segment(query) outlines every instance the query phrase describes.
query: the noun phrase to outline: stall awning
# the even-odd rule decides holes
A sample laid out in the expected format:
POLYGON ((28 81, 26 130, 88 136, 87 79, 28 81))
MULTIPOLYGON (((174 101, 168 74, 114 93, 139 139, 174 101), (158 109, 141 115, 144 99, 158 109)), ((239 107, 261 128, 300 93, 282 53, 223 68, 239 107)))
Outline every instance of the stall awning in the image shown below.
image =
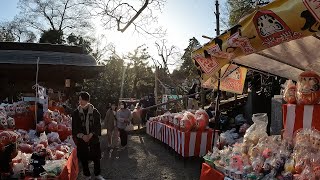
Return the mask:
POLYGON ((314 36, 310 36, 300 39, 281 44, 267 49, 262 51, 238 58, 233 59, 236 63, 251 67, 260 70, 293 80, 297 80, 298 75, 305 70, 312 70, 318 72, 320 75, 320 51, 319 49, 320 45, 320 41, 316 33, 314 36))
POLYGON ((246 66, 276 75, 290 79, 297 80, 298 75, 305 70, 313 70, 320 73, 320 50, 318 50, 320 46, 320 34, 315 33, 320 30, 320 2, 307 0, 277 0, 265 6, 260 8, 251 14, 242 19, 238 24, 227 31, 193 52, 193 58, 197 67, 202 71, 203 75, 202 77, 204 81, 215 75, 218 70, 231 61, 246 66))

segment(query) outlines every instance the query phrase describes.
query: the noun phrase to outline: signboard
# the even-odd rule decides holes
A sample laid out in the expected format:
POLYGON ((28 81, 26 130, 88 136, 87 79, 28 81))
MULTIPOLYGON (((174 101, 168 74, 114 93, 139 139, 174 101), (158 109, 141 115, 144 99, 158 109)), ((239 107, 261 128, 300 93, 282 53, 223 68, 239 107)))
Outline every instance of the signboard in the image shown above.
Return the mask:
POLYGON ((24 97, 21 99, 25 102, 38 102, 42 104, 43 106, 43 110, 46 111, 48 110, 48 96, 45 96, 44 99, 38 98, 38 100, 34 97, 24 97))
MULTIPOLYGON (((182 98, 182 95, 163 95, 162 98, 162 103, 165 103, 171 100, 178 99, 178 98, 182 98)), ((167 110, 167 105, 163 105, 162 108, 166 110, 167 110)))
POLYGON ((320 0, 278 0, 272 2, 269 4, 256 10, 252 13, 241 20, 240 22, 230 29, 203 46, 192 53, 192 57, 197 68, 202 71, 202 79, 205 82, 215 75, 223 66, 229 63, 232 59, 254 53, 280 44, 312 35, 320 30, 320 4, 320 0))
MULTIPOLYGON (((242 94, 246 77, 247 71, 247 69, 233 64, 230 65, 228 64, 221 69, 221 74, 225 76, 221 78, 221 80, 220 89, 223 91, 231 92, 233 93, 242 94)), ((214 75, 213 77, 209 78, 206 82, 203 83, 203 87, 208 88, 212 88, 217 89, 218 84, 217 77, 216 79, 214 75)))

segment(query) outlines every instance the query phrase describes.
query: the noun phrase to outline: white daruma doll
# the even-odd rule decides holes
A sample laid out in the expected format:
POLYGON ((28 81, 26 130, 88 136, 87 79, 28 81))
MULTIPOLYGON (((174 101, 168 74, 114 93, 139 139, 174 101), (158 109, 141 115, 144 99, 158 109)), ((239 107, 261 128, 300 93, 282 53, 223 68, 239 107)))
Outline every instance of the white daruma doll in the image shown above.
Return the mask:
POLYGON ((301 73, 299 77, 299 80, 297 84, 297 103, 303 105, 309 105, 318 104, 320 99, 320 76, 315 73, 315 72, 310 71, 306 71, 302 73, 301 73))

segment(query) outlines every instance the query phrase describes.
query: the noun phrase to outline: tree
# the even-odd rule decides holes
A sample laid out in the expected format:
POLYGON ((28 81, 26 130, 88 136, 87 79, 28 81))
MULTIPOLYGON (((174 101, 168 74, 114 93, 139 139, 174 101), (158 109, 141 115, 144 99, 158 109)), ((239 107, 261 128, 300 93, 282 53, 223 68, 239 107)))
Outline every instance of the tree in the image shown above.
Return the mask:
POLYGON ((133 53, 129 53, 127 57, 129 61, 128 67, 132 67, 127 70, 126 83, 128 86, 132 81, 131 86, 132 87, 127 87, 129 91, 126 93, 131 97, 136 97, 140 98, 144 95, 148 94, 153 91, 154 83, 154 76, 150 66, 149 68, 148 66, 148 62, 147 62, 150 57, 148 53, 146 48, 143 45, 136 48, 133 53))
POLYGON ((67 32, 81 31, 90 28, 90 17, 87 9, 85 5, 79 0, 19 0, 18 6, 21 11, 17 17, 26 27, 34 29, 45 33, 48 29, 53 32, 67 32))
POLYGON ((250 0, 227 0, 229 12, 229 25, 232 26, 236 25, 240 20, 240 19, 254 11, 255 7, 260 6, 262 6, 271 2, 273 0, 254 0, 256 1, 250 0))
POLYGON ((65 39, 67 39, 67 43, 70 45, 77 46, 82 46, 85 53, 92 53, 93 50, 91 46, 92 44, 95 40, 93 38, 85 37, 78 35, 78 36, 72 33, 65 39))
POLYGON ((167 47, 168 41, 164 39, 160 41, 162 42, 155 42, 156 47, 158 52, 158 56, 159 56, 161 60, 160 62, 155 59, 155 63, 161 67, 165 72, 169 73, 169 69, 168 66, 177 65, 177 56, 179 56, 179 52, 177 47, 173 45, 169 47, 167 47))
POLYGON ((134 30, 139 33, 162 37, 164 34, 162 27, 152 28, 151 24, 157 24, 157 16, 154 15, 154 11, 160 11, 164 4, 166 0, 138 0, 134 1, 118 0, 87 0, 86 3, 87 5, 92 7, 94 11, 92 14, 101 18, 101 21, 105 27, 105 28, 110 29, 116 28, 119 32, 124 32, 131 26, 133 26, 134 30))
POLYGON ((0 23, 0 41, 8 41, 27 42, 34 42, 36 38, 35 34, 32 32, 28 30, 23 26, 21 26, 19 21, 16 19, 12 20, 14 21, 8 22, 4 22, 0 23))
POLYGON ((184 48, 184 53, 181 58, 182 62, 182 64, 180 68, 180 71, 187 77, 195 78, 198 74, 197 73, 197 69, 193 62, 191 55, 193 51, 194 51, 196 47, 200 46, 200 44, 198 40, 194 37, 190 39, 189 40, 189 44, 187 48, 185 50, 184 48))
POLYGON ((176 90, 179 94, 183 94, 187 92, 189 87, 189 84, 199 77, 197 71, 197 69, 192 60, 191 55, 195 48, 200 45, 199 41, 195 38, 194 37, 190 39, 189 40, 189 44, 187 48, 185 49, 183 54, 181 58, 182 63, 180 67, 174 70, 170 76, 171 80, 175 82, 176 86, 176 90))
POLYGON ((107 103, 112 102, 117 102, 119 98, 120 94, 121 81, 123 68, 124 68, 124 60, 118 57, 118 55, 114 54, 113 55, 109 57, 104 66, 104 70, 103 71, 97 78, 93 79, 87 80, 82 84, 83 90, 87 91, 91 94, 92 94, 91 102, 97 107, 100 112, 106 112, 106 107, 107 103))
POLYGON ((62 44, 64 42, 63 33, 63 32, 58 30, 54 30, 50 29, 51 30, 45 31, 43 32, 39 41, 41 43, 45 43, 58 44, 62 44))
POLYGON ((111 51, 111 55, 105 60, 103 65, 104 69, 98 78, 87 80, 82 84, 83 90, 87 91, 93 95, 91 101, 101 112, 105 112, 107 103, 112 102, 117 102, 120 96, 121 85, 122 79, 122 72, 126 69, 125 73, 124 82, 124 88, 123 97, 134 97, 139 98, 152 92, 154 87, 154 75, 151 68, 147 65, 147 61, 150 57, 146 50, 143 46, 138 46, 134 51, 130 53, 125 57, 120 57, 115 50, 111 51), (128 62, 127 66, 125 62, 128 62))
POLYGON ((248 14, 252 11, 253 7, 252 0, 227 0, 227 2, 229 6, 229 22, 230 26, 233 26, 237 24, 241 18, 242 18, 247 14, 248 14))

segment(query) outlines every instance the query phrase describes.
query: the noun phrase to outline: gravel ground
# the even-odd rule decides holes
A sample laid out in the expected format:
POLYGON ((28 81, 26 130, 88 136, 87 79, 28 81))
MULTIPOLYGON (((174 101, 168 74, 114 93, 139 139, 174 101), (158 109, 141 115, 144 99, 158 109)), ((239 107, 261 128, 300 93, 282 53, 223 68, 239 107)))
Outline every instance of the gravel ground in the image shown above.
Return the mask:
MULTIPOLYGON (((193 159, 184 159, 180 157, 173 151, 160 142, 147 135, 144 133, 138 133, 129 135, 127 148, 123 150, 113 149, 107 150, 105 138, 102 139, 102 145, 103 157, 101 161, 102 171, 102 176, 107 179, 122 180, 131 180, 135 179, 142 180, 164 180, 162 179, 171 180, 198 180, 200 176, 201 163, 201 159, 197 158, 193 159)), ((78 179, 80 180, 84 179, 81 171, 78 179)), ((93 173, 93 165, 91 164, 90 166, 93 173)))

